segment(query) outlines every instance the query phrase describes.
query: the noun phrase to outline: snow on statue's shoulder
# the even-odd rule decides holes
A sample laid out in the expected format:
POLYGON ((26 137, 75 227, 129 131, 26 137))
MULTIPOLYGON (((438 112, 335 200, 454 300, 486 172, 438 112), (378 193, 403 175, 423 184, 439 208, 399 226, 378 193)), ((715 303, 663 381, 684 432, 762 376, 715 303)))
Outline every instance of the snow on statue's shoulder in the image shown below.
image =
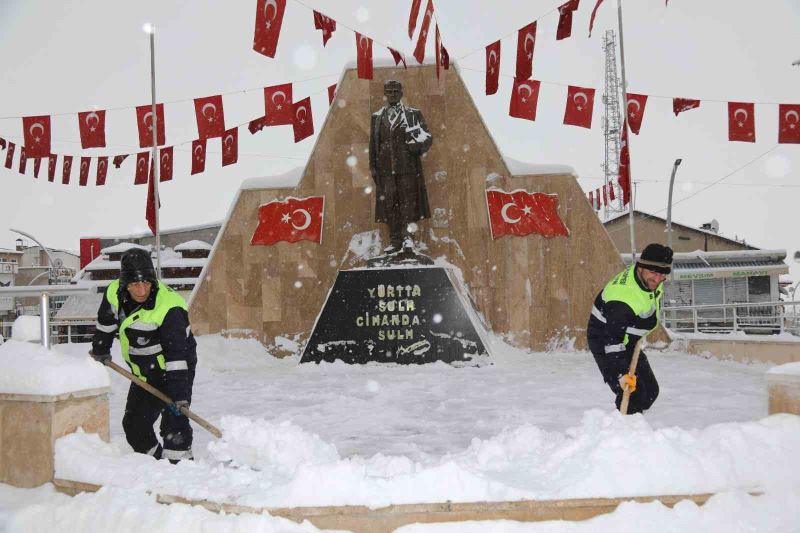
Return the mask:
POLYGON ((572 167, 568 165, 548 164, 536 164, 520 161, 507 156, 503 155, 504 162, 512 175, 543 175, 564 174, 578 176, 577 171, 572 167))
POLYGON ((49 350, 38 344, 12 339, 0 345, 0 362, 4 370, 0 375, 0 394, 19 394, 53 396, 79 391, 109 387, 110 383, 108 374, 104 367, 91 359, 88 355, 75 356, 49 350))

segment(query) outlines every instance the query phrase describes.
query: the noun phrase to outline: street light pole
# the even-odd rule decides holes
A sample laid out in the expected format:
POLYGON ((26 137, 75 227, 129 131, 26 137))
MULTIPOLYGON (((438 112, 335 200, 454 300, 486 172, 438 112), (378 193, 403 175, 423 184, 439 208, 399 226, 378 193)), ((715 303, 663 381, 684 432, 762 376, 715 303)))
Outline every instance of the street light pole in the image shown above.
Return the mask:
POLYGON ((15 232, 28 238, 35 242, 46 254, 48 258, 49 264, 49 284, 52 284, 53 272, 54 267, 55 269, 55 262, 48 249, 40 242, 36 238, 29 234, 23 231, 9 227, 9 231, 15 232))
POLYGON ((672 237, 671 220, 672 202, 674 181, 678 167, 683 160, 679 158, 674 161, 669 186, 668 200, 667 213, 667 229, 668 246, 672 249, 672 237))
POLYGON ((155 71, 155 50, 154 39, 155 29, 154 25, 150 23, 146 23, 143 27, 144 31, 149 34, 151 67, 152 126, 152 142, 153 190, 155 233, 156 263, 156 273, 158 278, 161 279, 160 246, 159 196, 159 176, 160 162, 158 158, 157 138, 158 126, 156 98, 155 71))

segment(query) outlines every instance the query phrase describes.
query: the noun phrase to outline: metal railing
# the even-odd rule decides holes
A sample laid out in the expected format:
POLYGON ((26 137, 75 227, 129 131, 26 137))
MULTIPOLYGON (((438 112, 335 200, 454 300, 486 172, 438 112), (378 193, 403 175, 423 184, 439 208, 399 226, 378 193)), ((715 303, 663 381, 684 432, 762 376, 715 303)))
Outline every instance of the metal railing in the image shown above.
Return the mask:
POLYGON ((673 331, 699 333, 727 333, 740 331, 753 334, 774 334, 789 333, 800 337, 800 301, 779 302, 737 303, 668 307, 662 308, 662 324, 673 331))
MULTIPOLYGON (((96 319, 85 319, 55 320, 50 320, 50 339, 52 344, 75 343, 80 343, 91 342, 95 329, 96 319)), ((10 339, 13 322, 0 322, 0 333, 6 339, 10 339)))
MULTIPOLYGON (((38 296, 40 300, 40 314, 41 344, 46 348, 50 348, 53 337, 53 326, 51 318, 51 314, 50 297, 77 294, 87 294, 91 292, 88 288, 71 285, 45 285, 41 286, 24 286, 0 287, 0 297, 5 296, 23 297, 38 296)), ((2 331, 4 337, 11 337, 11 328, 6 329, 6 323, 3 323, 2 331)))

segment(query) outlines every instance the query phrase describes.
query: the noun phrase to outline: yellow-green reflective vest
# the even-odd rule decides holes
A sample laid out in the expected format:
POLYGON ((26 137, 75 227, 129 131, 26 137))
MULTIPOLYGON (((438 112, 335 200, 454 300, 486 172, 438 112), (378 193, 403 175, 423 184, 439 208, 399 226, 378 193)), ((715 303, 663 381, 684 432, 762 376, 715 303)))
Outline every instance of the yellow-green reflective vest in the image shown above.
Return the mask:
MULTIPOLYGON (((143 381, 147 381, 139 366, 131 361, 130 353, 131 349, 126 330, 130 329, 142 332, 151 332, 160 328, 167 313, 173 308, 178 307, 189 310, 185 300, 175 291, 158 280, 157 285, 158 289, 153 309, 140 308, 128 316, 120 323, 118 334, 123 358, 129 366, 133 374, 143 381)), ((116 279, 108 287, 106 291, 106 297, 114 310, 115 316, 119 316, 119 306, 118 293, 120 282, 116 279)), ((159 342, 143 349, 153 351, 147 356, 153 356, 162 370, 166 370, 166 365, 159 338, 159 342)))
MULTIPOLYGON (((628 329, 638 330, 638 337, 643 337, 658 327, 663 289, 663 284, 654 291, 642 290, 635 278, 635 263, 611 279, 602 291, 602 298, 604 302, 619 301, 628 305, 633 311, 636 316, 634 323, 628 329)), ((628 346, 629 336, 626 332, 623 342, 628 346)))

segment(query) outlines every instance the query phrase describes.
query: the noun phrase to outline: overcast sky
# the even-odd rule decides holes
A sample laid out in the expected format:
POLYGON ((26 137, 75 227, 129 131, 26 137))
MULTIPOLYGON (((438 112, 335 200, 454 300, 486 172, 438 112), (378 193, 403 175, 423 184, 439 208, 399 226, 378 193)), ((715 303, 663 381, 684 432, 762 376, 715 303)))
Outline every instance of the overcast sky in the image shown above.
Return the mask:
MULTIPOLYGON (((264 112, 261 87, 293 81, 295 101, 311 95, 317 133, 328 109, 326 87, 339 80, 343 66, 356 58, 352 28, 375 39, 375 59, 388 58, 387 43, 411 56, 415 44, 405 33, 411 0, 289 0, 275 60, 252 51, 255 0, 181 2, 145 0, 134 2, 89 0, 75 1, 0 0, 0 137, 21 143, 21 116, 49 114, 53 116, 53 152, 95 156, 139 151, 134 106, 150 103, 148 36, 140 29, 147 20, 156 24, 157 98, 166 105, 167 145, 189 142, 197 136, 192 98, 223 93, 226 125, 241 124, 264 112), (81 151, 75 114, 95 108, 106 109, 107 148, 81 151), (339 21, 339 27, 324 49, 320 31, 313 29, 312 7, 339 21)), ((628 91, 650 95, 640 136, 632 137, 632 166, 639 209, 665 216, 669 176, 674 158, 682 157, 675 193, 674 221, 694 226, 717 218, 721 233, 764 248, 800 249, 796 209, 800 186, 800 145, 777 145, 777 103, 800 103, 800 66, 791 66, 800 56, 800 3, 796 0, 733 1, 727 0, 672 0, 667 8, 662 0, 623 1, 628 91), (756 102, 756 143, 727 142, 727 101, 756 102), (674 117, 670 103, 673 96, 702 99, 701 107, 674 117), (758 157, 756 161, 707 190, 685 199, 758 157)), ((435 5, 443 39, 496 142, 505 155, 536 164, 565 164, 576 168, 584 191, 601 186, 604 154, 601 96, 604 82, 603 32, 617 26, 616 1, 608 0, 600 7, 592 39, 587 36, 593 0, 583 0, 574 18, 572 38, 555 42, 558 0, 440 0, 435 5), (516 30, 539 18, 532 77, 542 80, 536 123, 507 117, 515 58, 516 30), (597 88, 592 130, 562 124, 567 84, 597 88), (500 88, 496 95, 484 96, 485 45, 503 37, 500 88)), ((120 170, 111 169, 106 187, 77 187, 77 163, 69 186, 46 182, 46 163, 36 181, 30 161, 26 175, 2 167, 5 151, 0 152, 0 247, 12 247, 17 236, 6 228, 15 227, 33 234, 48 246, 78 250, 79 236, 128 234, 145 230, 144 209, 146 187, 132 185, 134 163, 129 158, 120 170)), ((189 176, 189 144, 176 147, 175 179, 161 187, 163 229, 223 220, 243 179, 278 174, 305 163, 316 137, 294 144, 290 126, 267 129, 254 136, 240 127, 239 164, 220 168, 218 140, 211 140, 205 174, 189 176)), ((428 40, 428 58, 433 54, 433 38, 428 40)))

